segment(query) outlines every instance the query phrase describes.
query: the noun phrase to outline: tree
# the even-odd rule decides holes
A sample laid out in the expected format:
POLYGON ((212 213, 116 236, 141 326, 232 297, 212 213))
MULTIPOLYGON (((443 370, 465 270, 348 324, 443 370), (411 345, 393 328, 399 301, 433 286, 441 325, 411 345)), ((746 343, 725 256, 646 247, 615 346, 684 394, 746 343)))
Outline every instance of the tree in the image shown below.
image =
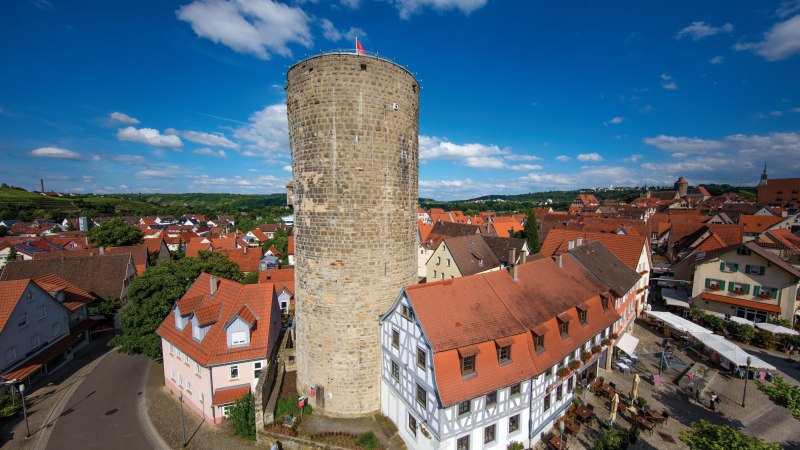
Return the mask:
POLYGON ((121 318, 122 333, 111 340, 110 345, 119 347, 122 352, 130 354, 145 354, 155 359, 161 356, 160 340, 155 331, 172 309, 174 303, 182 297, 201 273, 208 273, 237 282, 241 280, 242 275, 237 264, 227 258, 224 254, 201 251, 197 258, 186 258, 166 261, 146 272, 132 281, 128 294, 129 306, 123 310, 121 318))
POLYGON ((5 237, 9 235, 9 231, 7 227, 3 225, 0 225, 0 237, 5 237))
POLYGON ((288 243, 290 232, 286 230, 277 230, 274 234, 272 239, 267 240, 263 246, 263 250, 266 251, 272 246, 281 253, 281 262, 286 263, 288 260, 288 243))
POLYGON ((142 243, 144 234, 140 229, 124 222, 123 218, 116 218, 104 223, 98 227, 92 228, 88 234, 88 238, 95 247, 111 247, 135 245, 142 243))
POLYGON ((70 232, 76 231, 76 229, 74 225, 73 226, 73 222, 68 220, 67 223, 67 225, 65 231, 70 232))
POLYGON ((776 404, 787 408, 796 419, 800 420, 800 386, 791 385, 786 382, 782 376, 776 375, 772 383, 769 385, 759 381, 755 382, 758 389, 764 393, 776 404))
POLYGON ((527 241, 530 253, 532 254, 540 252, 541 247, 541 243, 539 234, 539 230, 534 208, 530 208, 524 227, 524 236, 527 241))
POLYGON ((14 246, 10 247, 10 248, 9 252, 6 257, 6 261, 13 261, 17 259, 17 252, 14 246))
POLYGON ((174 260, 179 260, 184 258, 185 256, 184 247, 184 243, 181 237, 179 240, 176 250, 170 253, 170 257, 174 260))
POLYGON ((243 277, 242 284, 257 284, 258 282, 259 276, 258 272, 249 272, 243 277))
POLYGON ((692 450, 727 450, 731 449, 748 450, 781 450, 779 444, 767 442, 759 438, 749 436, 727 425, 716 425, 702 419, 691 423, 691 430, 684 431, 680 433, 680 439, 692 450))
POLYGON ((233 426, 235 434, 250 440, 256 440, 256 431, 254 398, 251 394, 247 394, 235 402, 230 410, 229 419, 233 426))

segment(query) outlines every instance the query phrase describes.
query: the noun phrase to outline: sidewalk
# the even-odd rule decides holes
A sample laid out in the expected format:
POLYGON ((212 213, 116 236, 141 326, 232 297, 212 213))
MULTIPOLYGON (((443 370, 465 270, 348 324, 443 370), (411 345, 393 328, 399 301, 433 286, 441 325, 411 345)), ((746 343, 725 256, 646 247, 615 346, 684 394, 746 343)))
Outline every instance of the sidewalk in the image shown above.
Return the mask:
POLYGON ((59 368, 56 372, 47 375, 36 381, 31 391, 26 391, 26 402, 28 417, 28 422, 31 438, 25 439, 26 431, 25 422, 22 412, 15 416, 4 420, 0 424, 0 447, 12 449, 33 449, 44 444, 39 442, 42 438, 43 428, 52 422, 51 412, 56 408, 65 396, 77 387, 98 361, 111 350, 107 345, 110 335, 105 335, 92 342, 64 366, 59 368))
MULTIPOLYGON (((179 401, 164 387, 163 364, 154 361, 151 365, 146 385, 145 392, 147 404, 147 412, 155 429, 170 448, 179 449, 182 443, 181 418, 179 401)), ((186 448, 215 450, 220 449, 263 449, 268 447, 260 446, 254 441, 250 441, 233 435, 233 429, 231 425, 225 422, 216 426, 208 424, 188 408, 184 407, 184 413, 187 444, 186 448)))

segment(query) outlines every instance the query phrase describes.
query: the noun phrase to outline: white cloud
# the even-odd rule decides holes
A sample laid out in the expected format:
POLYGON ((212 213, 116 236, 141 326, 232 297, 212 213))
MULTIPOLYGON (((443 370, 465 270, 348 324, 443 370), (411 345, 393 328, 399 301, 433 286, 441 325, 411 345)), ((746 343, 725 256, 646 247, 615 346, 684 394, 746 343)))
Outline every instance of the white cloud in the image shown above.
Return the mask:
POLYGON ((157 129, 145 128, 138 129, 131 126, 118 130, 116 135, 117 139, 123 141, 128 141, 141 143, 156 147, 164 148, 179 149, 183 147, 183 144, 179 137, 174 135, 162 135, 157 129))
POLYGON ((289 150, 287 115, 285 104, 276 104, 267 106, 263 109, 252 114, 249 118, 249 123, 235 130, 234 137, 241 140, 249 142, 242 153, 246 156, 278 156, 288 154, 289 150))
POLYGON ((782 2, 775 14, 778 18, 784 18, 794 14, 800 10, 800 0, 787 0, 782 2))
POLYGON ((174 176, 162 170, 150 169, 146 170, 139 171, 134 175, 138 178, 168 178, 174 176))
POLYGON ((521 181, 529 182, 534 184, 548 187, 556 185, 557 186, 563 186, 575 184, 575 179, 568 175, 563 174, 541 173, 543 174, 536 173, 532 173, 521 177, 521 181))
POLYGON ((471 157, 482 157, 496 155, 503 155, 509 153, 507 150, 502 149, 495 145, 487 145, 475 143, 461 144, 455 144, 442 138, 419 135, 419 156, 421 161, 437 159, 459 159, 471 157))
POLYGON ((722 143, 718 141, 702 139, 695 137, 678 137, 672 136, 661 135, 651 138, 645 138, 644 143, 648 145, 654 146, 660 149, 665 150, 696 153, 719 149, 723 147, 722 143))
POLYGON ((518 164, 516 165, 511 165, 507 166, 510 170, 521 171, 539 170, 543 169, 543 166, 536 164, 518 164))
POLYGON ((407 19, 424 7, 430 7, 439 11, 443 11, 456 9, 467 15, 474 11, 486 5, 487 0, 392 0, 398 8, 401 18, 407 19))
POLYGON ((510 154, 503 157, 507 160, 514 161, 538 161, 542 159, 537 156, 533 155, 521 154, 510 154))
POLYGON ((679 87, 678 86, 676 82, 672 80, 672 76, 668 74, 661 74, 662 86, 664 89, 671 90, 675 90, 679 87))
POLYGON ((94 155, 91 157, 92 161, 101 161, 102 157, 98 155, 94 155))
POLYGON ((80 159, 80 154, 74 151, 66 149, 54 147, 43 147, 32 150, 28 155, 35 157, 48 158, 65 159, 76 160, 80 159))
POLYGON ((193 188, 200 187, 204 188, 211 187, 218 187, 222 189, 247 191, 262 190, 267 188, 276 189, 284 189, 288 180, 270 175, 262 175, 250 177, 243 177, 239 176, 229 177, 211 177, 206 174, 201 176, 189 176, 190 181, 189 188, 193 188))
POLYGON ((629 158, 625 158, 624 161, 626 162, 635 163, 639 161, 643 156, 644 155, 638 154, 632 154, 629 158))
POLYGON ((128 115, 120 112, 113 112, 109 114, 109 119, 112 123, 121 124, 139 124, 140 122, 139 120, 128 115))
POLYGON ((577 159, 578 161, 587 162, 596 162, 601 161, 603 160, 602 156, 598 153, 594 152, 595 153, 579 154, 577 155, 577 159))
POLYGON ((94 177, 90 176, 83 176, 81 177, 84 182, 92 182, 94 181, 94 177))
POLYGON ((724 58, 723 56, 715 56, 709 60, 709 63, 715 65, 721 64, 723 62, 724 58))
POLYGON ((360 0, 340 0, 341 4, 348 7, 352 9, 358 9, 360 5, 360 0))
POLYGON ((676 159, 680 159, 688 157, 688 153, 682 152, 671 153, 671 157, 676 159))
POLYGON ((505 164, 501 158, 485 156, 472 156, 464 158, 464 164, 468 167, 488 169, 501 169, 505 167, 505 164))
POLYGON ((221 43, 240 53, 249 53, 267 61, 273 53, 286 57, 291 57, 292 53, 288 46, 289 43, 297 43, 308 48, 312 47, 313 41, 309 27, 310 17, 301 9, 270 0, 196 0, 191 3, 180 7, 176 12, 178 18, 190 24, 194 32, 200 37, 206 38, 216 43, 221 43))
POLYGON ((201 148, 193 151, 193 153, 201 155, 204 155, 216 157, 223 157, 223 158, 227 156, 224 150, 218 150, 218 151, 208 148, 201 148))
POLYGON ((213 147, 221 147, 233 149, 239 149, 239 144, 230 140, 221 133, 209 133, 194 131, 178 131, 170 129, 165 131, 165 133, 172 134, 177 134, 190 141, 213 147), (173 131, 173 133, 169 133, 169 131, 173 131))
POLYGON ((124 154, 122 155, 118 155, 111 158, 114 160, 119 161, 128 164, 144 164, 146 160, 143 156, 137 155, 130 155, 124 154))
POLYGON ((775 61, 785 59, 795 54, 800 53, 800 15, 797 15, 785 21, 775 24, 771 30, 764 33, 763 41, 754 43, 738 43, 733 48, 738 51, 750 50, 760 55, 769 61, 775 61))
POLYGON ((284 165, 282 168, 282 170, 290 173, 292 172, 292 166, 290 165, 284 165))
POLYGON ((562 162, 566 162, 571 160, 571 157, 564 155, 560 155, 556 157, 555 158, 555 159, 562 162))
POLYGON ((783 112, 779 110, 775 110, 770 112, 770 115, 777 117, 779 117, 783 115, 783 112))
POLYGON ((356 38, 360 38, 362 40, 366 38, 366 33, 362 28, 352 27, 346 31, 341 31, 335 27, 331 21, 323 18, 321 22, 324 37, 330 41, 337 42, 343 38, 352 43, 356 38))
POLYGON ((606 122, 603 122, 604 126, 608 126, 610 124, 620 124, 624 122, 625 118, 620 116, 616 116, 606 122))
POLYGON ((695 41, 724 32, 728 33, 733 31, 733 25, 729 23, 726 23, 720 27, 714 26, 701 21, 697 21, 679 31, 676 35, 677 39, 688 37, 695 41))

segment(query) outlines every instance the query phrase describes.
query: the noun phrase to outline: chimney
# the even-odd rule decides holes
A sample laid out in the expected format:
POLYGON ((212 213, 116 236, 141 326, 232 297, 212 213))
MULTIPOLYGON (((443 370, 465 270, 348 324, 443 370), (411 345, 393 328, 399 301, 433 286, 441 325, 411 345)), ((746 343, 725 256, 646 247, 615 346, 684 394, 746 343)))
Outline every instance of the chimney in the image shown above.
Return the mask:
POLYGON ((243 254, 247 254, 248 246, 243 246, 243 254))
POLYGON ((509 251, 509 262, 510 274, 514 281, 518 281, 518 266, 516 262, 516 251, 513 247, 509 251))
POLYGON ((100 255, 104 255, 105 254, 105 250, 103 246, 99 247, 99 253, 100 255))
POLYGON ((210 296, 212 296, 216 293, 218 284, 217 279, 214 275, 210 275, 210 296))
POLYGON ((43 178, 40 178, 40 192, 42 193, 46 192, 44 190, 44 187, 43 178))
POLYGON ((521 258, 520 264, 523 264, 527 262, 527 253, 523 251, 520 256, 521 258))
POLYGON ((555 254, 554 257, 555 262, 557 263, 560 268, 563 268, 562 255, 562 254, 558 253, 560 254, 555 254))

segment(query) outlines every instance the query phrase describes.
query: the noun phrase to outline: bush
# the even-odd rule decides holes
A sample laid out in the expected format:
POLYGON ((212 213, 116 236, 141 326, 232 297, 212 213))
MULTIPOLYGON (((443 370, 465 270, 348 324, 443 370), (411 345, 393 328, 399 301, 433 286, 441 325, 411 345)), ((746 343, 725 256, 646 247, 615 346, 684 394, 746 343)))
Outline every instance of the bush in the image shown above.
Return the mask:
POLYGON ((778 405, 788 408, 792 414, 796 419, 800 420, 800 387, 788 384, 781 375, 776 375, 772 383, 768 384, 759 381, 755 381, 757 388, 769 397, 771 401, 778 405))
POLYGON ((357 445, 363 448, 370 450, 378 448, 381 445, 374 433, 370 431, 360 436, 357 440, 357 445))
POLYGON ((728 329, 734 337, 737 340, 744 343, 751 343, 756 336, 756 332, 755 328, 749 325, 736 323, 737 322, 732 322, 726 325, 728 329))
POLYGON ((522 443, 517 441, 511 441, 507 446, 507 450, 524 450, 526 446, 522 443))
POLYGON ((680 432, 680 439, 692 450, 725 449, 758 450, 781 450, 779 444, 767 442, 758 438, 749 436, 738 430, 726 425, 716 425, 701 419, 691 423, 691 430, 680 432))
POLYGON ((590 352, 587 352, 585 351, 581 353, 581 359, 585 362, 591 359, 592 355, 590 352))
POLYGON ((255 408, 254 403, 254 397, 250 394, 248 394, 236 401, 230 411, 229 419, 232 423, 235 434, 250 440, 256 440, 255 408))
POLYGON ((629 438, 628 435, 628 431, 624 429, 610 430, 607 429, 602 431, 603 434, 601 438, 596 441, 594 448, 596 450, 622 450, 628 447, 629 438))
POLYGON ((702 320, 704 325, 709 328, 715 331, 724 328, 725 321, 719 317, 712 315, 705 315, 702 320))
POLYGON ((4 395, 0 395, 0 417, 10 417, 18 413, 22 408, 21 401, 17 399, 14 399, 14 396, 6 394, 2 394, 4 395))
POLYGON ((777 337, 772 333, 763 330, 758 331, 754 340, 754 344, 767 349, 775 349, 777 345, 777 337))

